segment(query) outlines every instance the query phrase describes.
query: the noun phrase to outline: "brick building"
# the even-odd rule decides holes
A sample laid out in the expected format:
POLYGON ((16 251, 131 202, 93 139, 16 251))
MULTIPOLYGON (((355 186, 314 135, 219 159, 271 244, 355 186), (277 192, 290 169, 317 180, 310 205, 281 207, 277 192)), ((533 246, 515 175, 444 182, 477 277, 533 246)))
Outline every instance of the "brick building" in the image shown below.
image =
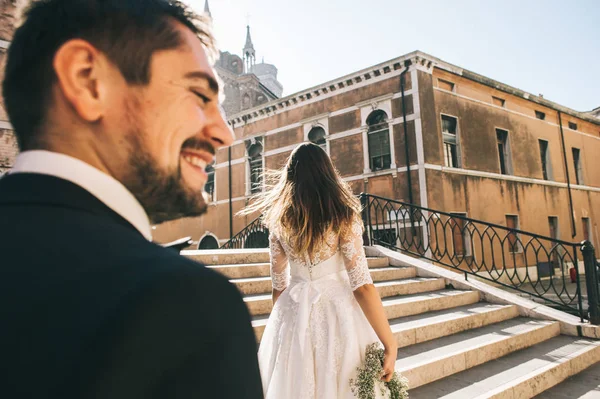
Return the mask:
POLYGON ((157 226, 154 237, 160 242, 191 234, 197 242, 204 240, 222 243, 253 220, 253 216, 239 218, 232 216, 246 205, 252 192, 260 189, 260 172, 262 168, 274 169, 281 167, 297 143, 312 141, 323 146, 355 193, 366 192, 408 202, 411 198, 415 204, 572 241, 587 238, 599 246, 600 200, 600 160, 594 155, 600 153, 600 119, 589 113, 578 112, 417 51, 283 98, 228 116, 237 138, 232 148, 218 151, 213 183, 214 201, 207 216, 199 219, 185 219, 157 226), (569 189, 573 198, 573 210, 568 199, 569 189), (572 235, 572 216, 575 222, 576 234, 572 235), (405 78, 404 90, 401 89, 401 74, 405 78), (567 172, 570 177, 570 190, 567 183, 567 172))
MULTIPOLYGON (((260 190, 260 170, 281 167, 297 143, 312 141, 323 146, 356 193, 363 191, 428 207, 570 240, 591 239, 596 247, 600 246, 600 162, 594 155, 600 153, 600 122, 597 109, 586 113, 576 111, 453 65, 421 52, 415 52, 282 98, 275 67, 267 64, 256 64, 254 47, 248 30, 243 57, 223 52, 217 69, 232 105, 227 114, 238 138, 231 148, 219 151, 209 187, 214 199, 208 215, 199 219, 185 219, 157 226, 155 234, 156 241, 167 241, 187 235, 210 246, 222 243, 249 223, 254 217, 239 218, 232 216, 246 205, 253 190, 260 190), (573 198, 572 210, 568 198, 570 190, 573 198), (574 220, 576 229, 574 238, 571 224, 574 220), (401 73, 405 83, 401 90, 401 73)), ((15 137, 0 102, 0 174, 10 168, 17 153, 15 137)), ((15 1, 0 0, 0 61, 4 61, 5 53, 13 33, 15 1)))

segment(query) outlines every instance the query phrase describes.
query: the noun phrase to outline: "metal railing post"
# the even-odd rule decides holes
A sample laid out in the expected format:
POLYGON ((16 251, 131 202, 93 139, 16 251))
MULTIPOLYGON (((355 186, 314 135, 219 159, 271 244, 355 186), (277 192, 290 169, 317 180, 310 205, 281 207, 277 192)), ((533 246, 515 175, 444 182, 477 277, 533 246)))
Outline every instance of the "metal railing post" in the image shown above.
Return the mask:
POLYGON ((363 238, 363 243, 366 247, 371 245, 370 238, 369 226, 368 203, 367 193, 360 193, 360 201, 362 210, 361 214, 364 227, 363 238))
POLYGON ((591 324, 596 325, 600 325, 600 282, 598 268, 593 245, 588 240, 582 244, 581 249, 583 256, 585 271, 586 286, 587 290, 589 319, 591 324))

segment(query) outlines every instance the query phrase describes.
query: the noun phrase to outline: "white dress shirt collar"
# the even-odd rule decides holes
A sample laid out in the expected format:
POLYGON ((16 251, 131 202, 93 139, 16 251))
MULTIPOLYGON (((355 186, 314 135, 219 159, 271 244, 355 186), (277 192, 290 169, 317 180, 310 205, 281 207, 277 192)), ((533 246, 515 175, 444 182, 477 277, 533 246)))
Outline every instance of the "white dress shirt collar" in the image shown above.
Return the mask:
POLYGON ((18 155, 14 166, 9 174, 24 173, 32 173, 52 176, 69 181, 81 187, 93 195, 135 227, 146 239, 152 241, 151 226, 148 216, 142 206, 128 189, 117 180, 92 166, 76 158, 62 154, 48 151, 37 150, 33 151, 26 151, 18 155))

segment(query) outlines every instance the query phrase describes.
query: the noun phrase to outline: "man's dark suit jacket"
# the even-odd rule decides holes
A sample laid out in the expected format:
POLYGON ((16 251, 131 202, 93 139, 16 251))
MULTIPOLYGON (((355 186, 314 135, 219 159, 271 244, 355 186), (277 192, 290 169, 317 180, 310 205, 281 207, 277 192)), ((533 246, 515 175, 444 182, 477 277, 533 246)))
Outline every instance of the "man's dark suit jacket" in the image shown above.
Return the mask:
POLYGON ((8 399, 25 398, 128 398, 262 398, 255 342, 248 312, 237 289, 216 272, 148 241, 130 224, 82 188, 64 180, 36 174, 15 174, 0 178, 0 397, 8 399))

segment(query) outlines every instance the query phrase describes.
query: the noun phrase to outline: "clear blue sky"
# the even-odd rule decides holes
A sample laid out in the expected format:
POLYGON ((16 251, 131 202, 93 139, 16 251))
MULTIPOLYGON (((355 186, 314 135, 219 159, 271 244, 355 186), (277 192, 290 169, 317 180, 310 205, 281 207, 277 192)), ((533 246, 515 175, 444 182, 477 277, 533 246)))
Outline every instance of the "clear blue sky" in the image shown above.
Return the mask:
MULTIPOLYGON (((477 0, 364 0, 209 0, 220 49, 240 54, 245 40, 245 26, 249 19, 258 62, 264 55, 265 62, 275 64, 279 70, 279 78, 287 95, 416 50, 421 50, 448 62, 534 94, 542 93, 546 98, 579 111, 588 111, 600 105, 600 0, 505 0, 499 1, 477 0)), ((196 9, 203 10, 204 0, 185 0, 196 9)))

